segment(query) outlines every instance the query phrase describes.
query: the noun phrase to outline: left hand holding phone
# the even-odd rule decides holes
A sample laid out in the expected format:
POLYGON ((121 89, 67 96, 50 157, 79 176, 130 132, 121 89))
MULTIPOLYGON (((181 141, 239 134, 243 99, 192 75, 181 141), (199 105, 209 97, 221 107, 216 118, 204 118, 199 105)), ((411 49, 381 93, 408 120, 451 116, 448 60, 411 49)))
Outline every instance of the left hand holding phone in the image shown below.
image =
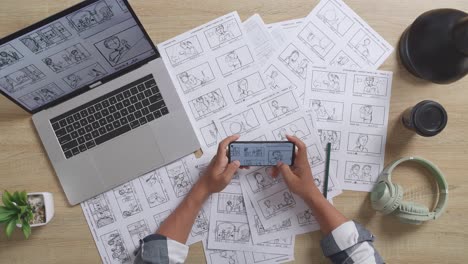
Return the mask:
POLYGON ((221 141, 218 147, 217 154, 214 156, 206 170, 200 179, 199 182, 205 189, 209 194, 219 192, 223 190, 230 182, 237 170, 240 166, 240 162, 236 160, 228 164, 227 148, 230 143, 239 139, 240 135, 233 135, 228 137, 221 141))

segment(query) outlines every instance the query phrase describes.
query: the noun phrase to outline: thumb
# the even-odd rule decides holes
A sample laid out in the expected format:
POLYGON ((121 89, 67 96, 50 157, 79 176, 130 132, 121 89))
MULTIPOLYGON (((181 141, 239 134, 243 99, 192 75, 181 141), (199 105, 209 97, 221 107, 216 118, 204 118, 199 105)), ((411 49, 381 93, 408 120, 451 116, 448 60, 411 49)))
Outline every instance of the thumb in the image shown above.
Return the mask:
POLYGON ((236 160, 227 165, 223 173, 221 174, 225 177, 227 177, 232 178, 232 177, 236 172, 237 170, 240 166, 240 162, 236 160))
POLYGON ((286 182, 288 182, 292 181, 294 177, 296 177, 292 171, 291 171, 290 167, 286 164, 279 162, 279 164, 277 166, 279 170, 283 176, 284 180, 285 178, 286 182))

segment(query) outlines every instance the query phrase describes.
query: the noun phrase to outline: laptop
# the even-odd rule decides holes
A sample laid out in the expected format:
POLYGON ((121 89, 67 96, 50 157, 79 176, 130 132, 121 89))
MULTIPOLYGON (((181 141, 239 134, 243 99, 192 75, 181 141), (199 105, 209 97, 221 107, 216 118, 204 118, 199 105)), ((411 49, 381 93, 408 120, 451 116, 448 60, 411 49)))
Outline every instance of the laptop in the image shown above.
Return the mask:
POLYGON ((130 6, 127 0, 90 0, 83 2, 0 40, 0 89, 2 94, 32 114, 32 120, 63 188, 70 204, 74 205, 200 149, 200 145, 158 51, 130 6))

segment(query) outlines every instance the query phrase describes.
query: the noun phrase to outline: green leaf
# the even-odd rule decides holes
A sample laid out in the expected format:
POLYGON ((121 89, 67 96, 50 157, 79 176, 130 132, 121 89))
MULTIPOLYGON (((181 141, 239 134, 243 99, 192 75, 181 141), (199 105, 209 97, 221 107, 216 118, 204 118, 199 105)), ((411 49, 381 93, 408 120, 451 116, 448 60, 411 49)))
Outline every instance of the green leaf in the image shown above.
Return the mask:
POLYGON ((9 221, 10 219, 15 218, 17 214, 15 213, 17 212, 11 211, 4 211, 6 212, 1 212, 0 215, 0 223, 4 223, 9 221))
POLYGON ((22 225, 22 230, 24 235, 27 240, 31 234, 31 228, 29 223, 28 222, 24 222, 22 225))
POLYGON ((4 191, 3 195, 2 196, 2 200, 5 207, 10 208, 15 208, 14 204, 11 201, 12 197, 10 193, 8 191, 4 191))
POLYGON ((5 228, 5 232, 8 238, 10 238, 12 233, 13 233, 14 229, 16 225, 16 219, 12 219, 6 224, 5 228))
POLYGON ((20 196, 21 201, 25 204, 28 204, 27 193, 26 191, 23 191, 19 194, 20 196))
POLYGON ((13 201, 17 203, 20 201, 19 193, 16 191, 15 191, 12 196, 12 201, 13 201))

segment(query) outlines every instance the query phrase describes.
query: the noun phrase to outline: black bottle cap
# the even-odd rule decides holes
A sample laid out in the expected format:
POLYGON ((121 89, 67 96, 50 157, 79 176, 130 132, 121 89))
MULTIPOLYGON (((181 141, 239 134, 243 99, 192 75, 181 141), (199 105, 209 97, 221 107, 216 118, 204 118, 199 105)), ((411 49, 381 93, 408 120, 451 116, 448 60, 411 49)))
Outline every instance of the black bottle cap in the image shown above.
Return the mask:
POLYGON ((413 121, 414 127, 417 133, 423 136, 429 137, 434 136, 441 132, 445 127, 447 123, 448 119, 447 113, 445 109, 438 103, 430 100, 426 100, 419 103, 414 107, 413 114, 413 121))

